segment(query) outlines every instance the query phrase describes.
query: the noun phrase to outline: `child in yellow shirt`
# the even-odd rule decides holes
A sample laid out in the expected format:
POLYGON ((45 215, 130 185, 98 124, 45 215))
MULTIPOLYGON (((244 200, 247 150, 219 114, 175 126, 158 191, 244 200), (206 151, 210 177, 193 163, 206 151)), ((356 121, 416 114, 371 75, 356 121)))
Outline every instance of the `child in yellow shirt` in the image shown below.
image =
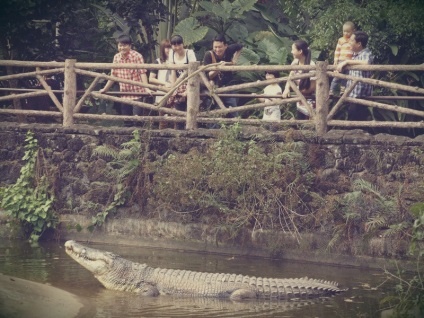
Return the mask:
MULTIPOLYGON (((349 41, 351 36, 355 30, 354 22, 346 21, 343 26, 343 36, 339 38, 337 44, 334 55, 334 65, 338 65, 340 63, 351 59, 353 54, 351 45, 349 41)), ((333 95, 336 88, 339 86, 341 91, 345 88, 346 84, 346 80, 334 77, 331 83, 329 95, 333 95)))

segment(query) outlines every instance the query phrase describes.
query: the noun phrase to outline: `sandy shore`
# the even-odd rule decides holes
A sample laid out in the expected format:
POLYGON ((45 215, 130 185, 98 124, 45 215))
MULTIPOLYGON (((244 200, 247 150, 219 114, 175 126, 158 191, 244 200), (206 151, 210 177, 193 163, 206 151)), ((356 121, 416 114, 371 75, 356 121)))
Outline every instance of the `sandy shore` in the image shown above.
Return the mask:
POLYGON ((11 318, 42 317, 46 318, 69 317, 83 317, 88 311, 81 300, 75 295, 63 290, 51 286, 30 281, 6 275, 0 273, 0 318, 11 318))

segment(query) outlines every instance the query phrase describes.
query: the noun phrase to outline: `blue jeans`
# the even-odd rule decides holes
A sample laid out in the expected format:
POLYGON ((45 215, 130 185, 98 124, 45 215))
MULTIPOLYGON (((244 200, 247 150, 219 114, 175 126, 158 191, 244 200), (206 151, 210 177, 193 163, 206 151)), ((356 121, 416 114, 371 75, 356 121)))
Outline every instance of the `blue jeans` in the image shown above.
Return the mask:
MULTIPOLYGON (((337 88, 342 86, 346 87, 347 80, 346 79, 342 79, 340 78, 334 77, 331 82, 330 89, 331 92, 334 92, 337 88)), ((341 72, 341 74, 348 75, 349 71, 345 69, 341 72)))

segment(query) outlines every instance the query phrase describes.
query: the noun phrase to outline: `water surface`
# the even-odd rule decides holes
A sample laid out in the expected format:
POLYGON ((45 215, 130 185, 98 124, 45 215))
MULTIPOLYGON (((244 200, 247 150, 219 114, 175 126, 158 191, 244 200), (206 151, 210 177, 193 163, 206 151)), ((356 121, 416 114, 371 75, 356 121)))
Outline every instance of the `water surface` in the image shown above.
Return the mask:
POLYGON ((235 302, 225 300, 194 298, 180 298, 164 296, 152 298, 140 296, 134 293, 105 290, 92 274, 68 256, 65 252, 63 242, 49 242, 32 245, 26 242, 15 240, 11 241, 0 241, 0 272, 6 274, 42 283, 47 283, 80 296, 91 308, 89 317, 192 317, 304 317, 308 318, 325 317, 379 317, 379 300, 394 289, 387 283, 379 286, 386 280, 382 270, 374 270, 311 264, 256 258, 187 252, 182 250, 170 250, 96 244, 89 244, 92 247, 113 252, 127 259, 157 267, 209 272, 232 273, 262 277, 288 278, 293 277, 308 277, 336 281, 348 291, 325 300, 309 301, 257 301, 235 302))

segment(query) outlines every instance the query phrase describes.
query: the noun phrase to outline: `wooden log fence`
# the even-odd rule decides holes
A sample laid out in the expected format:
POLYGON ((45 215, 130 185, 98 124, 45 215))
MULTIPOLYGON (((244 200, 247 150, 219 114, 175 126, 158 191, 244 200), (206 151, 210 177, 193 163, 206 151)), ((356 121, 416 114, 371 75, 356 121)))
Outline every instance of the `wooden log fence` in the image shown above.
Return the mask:
MULTIPOLYGON (((315 129, 318 136, 322 135, 331 127, 351 127, 424 128, 424 120, 419 120, 414 122, 370 121, 355 122, 335 119, 345 103, 355 103, 369 107, 410 115, 420 118, 424 118, 424 110, 413 109, 381 102, 376 100, 424 100, 424 88, 416 87, 369 78, 357 78, 336 72, 334 66, 324 62, 317 62, 315 66, 287 65, 234 65, 227 63, 219 63, 203 66, 198 61, 184 65, 82 63, 72 59, 61 62, 33 62, 0 60, 0 66, 6 67, 9 73, 12 68, 24 69, 35 68, 35 71, 23 71, 19 73, 0 76, 0 92, 10 93, 0 97, 0 102, 13 101, 43 96, 48 96, 58 111, 28 110, 6 107, 0 107, 0 114, 18 115, 62 118, 62 126, 69 127, 75 124, 75 120, 125 120, 139 122, 185 122, 187 130, 197 130, 199 123, 230 123, 239 122, 243 124, 256 125, 263 124, 264 120, 245 118, 225 118, 229 113, 259 110, 269 106, 284 106, 290 103, 301 103, 309 110, 310 120, 295 120, 266 121, 273 125, 297 125, 308 126, 315 129), (103 73, 113 68, 158 70, 162 69, 183 70, 183 74, 172 87, 162 87, 119 78, 103 73), (292 70, 301 70, 305 72, 294 76, 285 76, 274 79, 232 85, 224 87, 215 87, 211 85, 205 73, 212 70, 224 72, 238 72, 242 71, 255 72, 276 71, 288 73, 292 70), (80 113, 87 100, 94 99, 123 103, 163 114, 150 116, 120 116, 108 114, 86 114, 80 113), (137 101, 121 98, 124 93, 116 92, 99 93, 98 86, 103 79, 144 87, 154 91, 151 95, 163 96, 159 104, 137 101), (417 96, 372 96, 368 98, 352 98, 348 95, 359 82, 370 84, 376 87, 382 87, 414 94, 417 96), (284 99, 279 95, 267 95, 244 93, 247 89, 260 88, 273 83, 284 84, 288 82, 295 95, 284 99), (166 101, 182 83, 187 83, 187 111, 166 108, 166 101), (303 96, 294 81, 313 76, 317 78, 315 99, 317 108, 313 110, 307 100, 311 96, 303 96), (352 85, 346 89, 330 110, 329 84, 331 76, 352 81, 352 85), (228 96, 247 98, 267 97, 273 100, 227 108, 221 99, 228 96), (36 78, 40 84, 40 89, 28 88, 17 88, 15 84, 5 88, 9 82, 25 78, 36 78), (64 90, 52 90, 45 79, 45 76, 64 74, 64 90), (212 99, 218 107, 205 110, 200 109, 201 98, 206 96, 212 99), (84 91, 77 91, 77 75, 92 80, 84 91), (63 104, 57 99, 57 94, 62 94, 63 104)), ((349 69, 376 71, 413 71, 420 72, 424 71, 424 64, 419 65, 382 65, 350 66, 349 69)), ((142 97, 150 95, 146 93, 131 93, 142 97)))

